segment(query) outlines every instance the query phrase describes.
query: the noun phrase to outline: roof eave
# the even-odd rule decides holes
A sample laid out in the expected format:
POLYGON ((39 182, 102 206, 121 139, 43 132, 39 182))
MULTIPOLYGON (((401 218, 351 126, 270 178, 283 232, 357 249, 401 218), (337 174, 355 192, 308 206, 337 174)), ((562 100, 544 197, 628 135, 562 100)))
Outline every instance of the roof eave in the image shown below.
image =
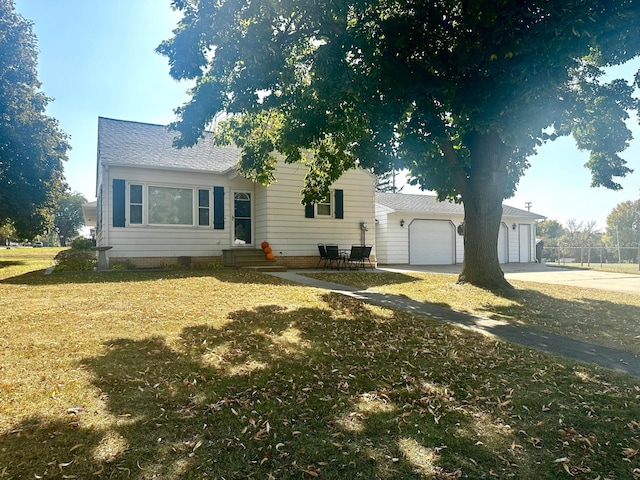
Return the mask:
POLYGON ((197 169, 186 167, 178 167, 163 165, 142 165, 138 164, 134 165, 126 163, 114 162, 109 161, 105 162, 101 162, 102 166, 126 168, 160 170, 176 172, 195 173, 199 173, 219 175, 226 175, 236 169, 232 167, 225 170, 215 171, 216 170, 197 169))

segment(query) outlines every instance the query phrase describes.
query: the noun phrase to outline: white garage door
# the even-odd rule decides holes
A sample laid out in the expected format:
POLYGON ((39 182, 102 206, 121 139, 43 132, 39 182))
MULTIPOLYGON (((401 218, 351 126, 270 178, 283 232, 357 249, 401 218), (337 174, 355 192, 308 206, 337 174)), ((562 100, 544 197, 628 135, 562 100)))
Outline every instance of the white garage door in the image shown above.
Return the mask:
POLYGON ((446 265, 455 263, 455 235, 454 226, 450 221, 432 220, 414 220, 409 227, 409 237, 410 243, 409 256, 410 264, 417 265, 446 265))

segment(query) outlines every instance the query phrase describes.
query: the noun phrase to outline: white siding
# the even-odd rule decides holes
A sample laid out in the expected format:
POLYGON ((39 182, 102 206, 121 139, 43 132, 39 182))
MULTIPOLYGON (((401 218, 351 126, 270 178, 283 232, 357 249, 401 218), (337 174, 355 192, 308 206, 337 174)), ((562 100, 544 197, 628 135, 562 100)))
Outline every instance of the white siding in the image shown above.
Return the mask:
POLYGON ((451 219, 454 223, 455 229, 456 255, 455 259, 455 263, 460 264, 464 261, 464 236, 457 233, 457 227, 463 223, 464 218, 462 217, 454 217, 451 219))
POLYGON ((193 256, 220 256, 223 249, 229 248, 232 228, 231 205, 231 190, 242 189, 253 191, 253 183, 239 176, 232 179, 225 176, 196 172, 170 171, 150 169, 111 167, 103 175, 102 191, 104 200, 102 204, 103 216, 103 230, 98 240, 98 245, 110 245, 114 248, 108 252, 108 257, 154 257, 193 256), (198 187, 211 189, 215 186, 225 187, 224 203, 225 221, 224 230, 214 230, 212 224, 207 227, 187 226, 165 226, 131 225, 117 228, 113 228, 113 179, 122 179, 128 182, 138 183, 146 185, 182 187, 198 187))
POLYGON ((509 262, 514 263, 523 263, 535 261, 535 221, 528 218, 514 218, 513 217, 503 219, 508 229, 509 262))
POLYGON ((269 210, 268 198, 266 188, 260 185, 255 185, 254 201, 254 205, 253 209, 254 213, 254 243, 257 248, 263 241, 268 241, 268 231, 267 214, 269 210))
POLYGON ((499 263, 503 264, 508 262, 508 229, 507 225, 501 221, 499 230, 498 243, 497 247, 499 263))
POLYGON ((409 217, 404 217, 400 214, 394 213, 393 215, 389 215, 388 255, 390 263, 409 263, 409 226, 413 218, 409 217), (404 226, 400 225, 401 221, 404 221, 404 226))
POLYGON ((330 187, 332 191, 339 189, 343 190, 344 219, 335 219, 335 199, 332 199, 332 216, 328 217, 305 218, 305 209, 301 202, 301 192, 306 171, 306 166, 302 164, 287 164, 279 162, 276 173, 277 181, 267 188, 257 187, 257 193, 261 196, 264 189, 263 215, 269 228, 264 229, 264 238, 257 241, 267 240, 276 255, 293 256, 309 256, 318 254, 317 243, 335 243, 344 248, 348 248, 353 244, 360 244, 362 239, 361 222, 365 222, 369 226, 364 236, 365 243, 374 244, 375 227, 374 208, 374 188, 376 180, 374 176, 361 169, 348 171, 330 187))
POLYGON ((388 232, 389 225, 388 221, 390 209, 379 204, 375 204, 375 242, 376 258, 379 263, 386 264, 391 263, 388 259, 388 253, 389 249, 388 242, 389 237, 388 232))
POLYGON ((509 259, 509 263, 519 263, 519 239, 517 229, 513 229, 513 221, 509 222, 506 222, 509 230, 509 238, 508 242, 509 248, 509 253, 508 255, 509 259))

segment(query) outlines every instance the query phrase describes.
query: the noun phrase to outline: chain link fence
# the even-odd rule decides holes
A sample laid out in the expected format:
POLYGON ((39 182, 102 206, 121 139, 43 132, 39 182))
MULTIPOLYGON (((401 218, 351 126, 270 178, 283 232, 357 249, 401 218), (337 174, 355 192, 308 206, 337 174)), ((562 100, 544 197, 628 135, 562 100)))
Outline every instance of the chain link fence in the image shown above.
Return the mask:
POLYGON ((640 256, 640 246, 636 247, 587 246, 551 246, 543 245, 541 254, 542 262, 547 263, 572 264, 590 265, 591 264, 638 264, 640 256))

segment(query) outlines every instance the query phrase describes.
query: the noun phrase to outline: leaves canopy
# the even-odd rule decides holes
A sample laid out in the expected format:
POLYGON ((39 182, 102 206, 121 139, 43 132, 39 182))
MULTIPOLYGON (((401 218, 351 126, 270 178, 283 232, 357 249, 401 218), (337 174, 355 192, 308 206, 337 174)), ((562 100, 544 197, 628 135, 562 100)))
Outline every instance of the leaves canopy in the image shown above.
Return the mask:
POLYGON ((63 176, 63 165, 69 145, 67 135, 60 130, 56 120, 44 114, 45 108, 50 100, 39 89, 41 85, 37 78, 37 42, 32 30, 32 24, 14 11, 13 0, 0 0, 0 224, 12 223, 19 238, 29 239, 44 231, 50 224, 58 196, 66 187, 63 176))
POLYGON ((62 246, 66 241, 75 237, 78 233, 79 228, 84 225, 84 218, 82 209, 82 205, 87 203, 87 200, 81 193, 76 192, 72 193, 63 193, 58 202, 58 206, 55 212, 54 225, 54 229, 59 236, 62 246))
POLYGON ((636 247, 640 246, 640 199, 633 201, 626 201, 619 204, 608 214, 606 221, 606 230, 608 243, 614 245, 619 245, 625 247, 636 247))
POLYGON ((556 239, 562 236, 564 229, 558 221, 553 219, 541 221, 536 223, 536 236, 546 240, 552 239, 556 239))
POLYGON ((603 81, 603 68, 625 62, 640 52, 640 2, 629 0, 489 0, 484 1, 446 0, 427 2, 412 0, 269 0, 254 2, 247 0, 174 0, 173 5, 185 13, 171 39, 162 43, 157 50, 168 57, 174 79, 197 79, 191 101, 176 110, 180 119, 174 126, 181 134, 178 144, 189 145, 197 141, 206 126, 222 111, 233 116, 224 129, 223 140, 236 142, 243 150, 242 169, 253 178, 267 184, 273 181, 274 161, 270 154, 276 149, 289 161, 307 160, 309 171, 304 200, 317 200, 343 171, 358 164, 383 174, 397 154, 415 182, 446 197, 471 200, 475 173, 479 166, 491 164, 501 198, 510 197, 537 146, 558 136, 573 135, 579 148, 592 152, 586 166, 592 171, 592 185, 620 189, 615 179, 631 172, 619 155, 632 136, 625 124, 629 110, 639 109, 632 95, 634 87, 623 80, 603 81))
POLYGON ((632 95, 640 74, 632 86, 623 80, 604 81, 604 67, 623 63, 640 53, 640 2, 629 0, 438 0, 430 2, 411 0, 225 0, 174 0, 173 5, 184 13, 173 38, 162 43, 157 50, 168 57, 174 79, 196 79, 191 101, 176 110, 180 120, 172 126, 180 132, 179 146, 194 144, 217 114, 231 115, 220 130, 220 141, 234 141, 242 150, 240 172, 266 185, 273 181, 276 163, 272 151, 280 152, 288 162, 306 161, 308 167, 302 202, 320 201, 343 171, 358 165, 382 175, 392 167, 408 169, 414 183, 438 193, 439 197, 463 202, 465 213, 464 257, 459 282, 493 289, 510 288, 499 265, 497 243, 503 200, 512 195, 536 147, 559 136, 573 135, 579 148, 592 152, 586 166, 592 170, 592 185, 620 189, 616 179, 631 172, 619 155, 632 137, 625 123, 629 110, 638 110, 638 103, 632 95))

